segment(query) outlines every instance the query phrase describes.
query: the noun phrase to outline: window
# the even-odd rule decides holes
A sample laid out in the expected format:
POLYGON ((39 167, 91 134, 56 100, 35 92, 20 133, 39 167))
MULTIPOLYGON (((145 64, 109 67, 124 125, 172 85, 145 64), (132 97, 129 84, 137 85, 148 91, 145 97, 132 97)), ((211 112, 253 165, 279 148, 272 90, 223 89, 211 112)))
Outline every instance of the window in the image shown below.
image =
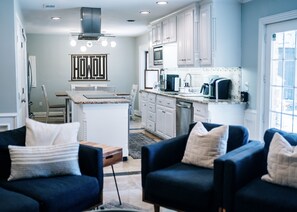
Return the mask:
POLYGON ((82 54, 74 54, 76 55, 71 55, 71 81, 106 81, 108 80, 107 69, 107 54, 94 54, 90 55, 82 54))

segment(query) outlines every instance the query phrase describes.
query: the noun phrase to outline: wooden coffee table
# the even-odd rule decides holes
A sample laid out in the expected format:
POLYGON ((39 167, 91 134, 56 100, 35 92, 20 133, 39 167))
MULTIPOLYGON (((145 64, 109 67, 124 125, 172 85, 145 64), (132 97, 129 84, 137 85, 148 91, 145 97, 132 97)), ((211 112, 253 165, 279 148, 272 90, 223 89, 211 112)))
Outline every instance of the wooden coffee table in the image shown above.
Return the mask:
POLYGON ((114 179, 118 196, 120 205, 122 204, 119 192, 115 174, 113 165, 119 162, 123 161, 123 156, 122 149, 123 148, 119 147, 110 146, 94 142, 86 141, 81 141, 80 144, 90 146, 97 148, 102 148, 103 154, 103 165, 104 167, 109 166, 111 166, 114 179))

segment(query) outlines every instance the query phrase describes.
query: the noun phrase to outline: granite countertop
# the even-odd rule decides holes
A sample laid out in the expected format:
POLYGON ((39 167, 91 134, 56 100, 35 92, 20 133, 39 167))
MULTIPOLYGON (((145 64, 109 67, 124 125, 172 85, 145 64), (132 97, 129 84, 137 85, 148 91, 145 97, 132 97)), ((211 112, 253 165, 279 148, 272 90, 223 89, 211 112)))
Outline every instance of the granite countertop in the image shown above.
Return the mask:
POLYGON ((127 97, 119 95, 117 95, 114 93, 110 93, 99 91, 66 91, 66 92, 71 100, 76 104, 114 104, 129 103, 130 101, 127 97))
POLYGON ((215 99, 211 99, 201 96, 200 97, 198 93, 197 96, 185 96, 181 95, 178 93, 174 92, 170 92, 160 91, 149 89, 144 89, 146 90, 142 90, 139 92, 144 92, 156 94, 169 97, 192 102, 197 102, 206 104, 210 103, 223 104, 247 104, 244 102, 236 101, 230 100, 232 99, 224 100, 220 100, 216 101, 215 99))

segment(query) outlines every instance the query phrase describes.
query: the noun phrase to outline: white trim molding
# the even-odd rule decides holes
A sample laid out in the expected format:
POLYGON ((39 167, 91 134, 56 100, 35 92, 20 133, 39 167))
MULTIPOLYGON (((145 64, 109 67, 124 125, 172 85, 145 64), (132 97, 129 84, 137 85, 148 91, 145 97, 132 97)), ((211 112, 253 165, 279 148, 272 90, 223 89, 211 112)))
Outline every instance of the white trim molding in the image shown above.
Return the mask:
POLYGON ((13 129, 17 128, 17 113, 0 113, 0 131, 4 131, 13 129))
POLYGON ((265 48, 266 44, 265 43, 266 35, 266 31, 267 25, 273 24, 285 21, 289 21, 295 19, 297 19, 297 10, 293 10, 287 12, 281 13, 274 15, 261 18, 260 17, 259 24, 258 45, 258 77, 257 88, 258 92, 257 101, 257 111, 258 111, 256 123, 256 129, 258 130, 257 135, 257 137, 261 138, 262 137, 265 130, 264 127, 264 109, 265 111, 264 104, 264 87, 263 83, 265 79, 265 53, 266 55, 265 48))

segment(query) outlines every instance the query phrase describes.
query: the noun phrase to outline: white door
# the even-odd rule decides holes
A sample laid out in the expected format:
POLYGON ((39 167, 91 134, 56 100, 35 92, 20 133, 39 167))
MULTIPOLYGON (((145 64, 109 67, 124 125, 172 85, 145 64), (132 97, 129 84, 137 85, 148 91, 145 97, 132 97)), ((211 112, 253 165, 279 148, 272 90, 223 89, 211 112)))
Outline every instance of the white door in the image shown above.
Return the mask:
POLYGON ((17 127, 22 127, 25 123, 25 118, 27 117, 28 111, 28 98, 27 77, 27 63, 26 40, 24 28, 23 28, 21 23, 17 17, 16 22, 16 66, 17 72, 16 70, 17 76, 16 75, 17 81, 17 100, 18 108, 17 127))
POLYGON ((297 66, 296 62, 297 54, 297 47, 296 43, 297 37, 297 19, 293 20, 267 25, 266 38, 265 73, 264 84, 265 88, 264 115, 264 130, 272 127, 291 132, 297 132, 297 66))

